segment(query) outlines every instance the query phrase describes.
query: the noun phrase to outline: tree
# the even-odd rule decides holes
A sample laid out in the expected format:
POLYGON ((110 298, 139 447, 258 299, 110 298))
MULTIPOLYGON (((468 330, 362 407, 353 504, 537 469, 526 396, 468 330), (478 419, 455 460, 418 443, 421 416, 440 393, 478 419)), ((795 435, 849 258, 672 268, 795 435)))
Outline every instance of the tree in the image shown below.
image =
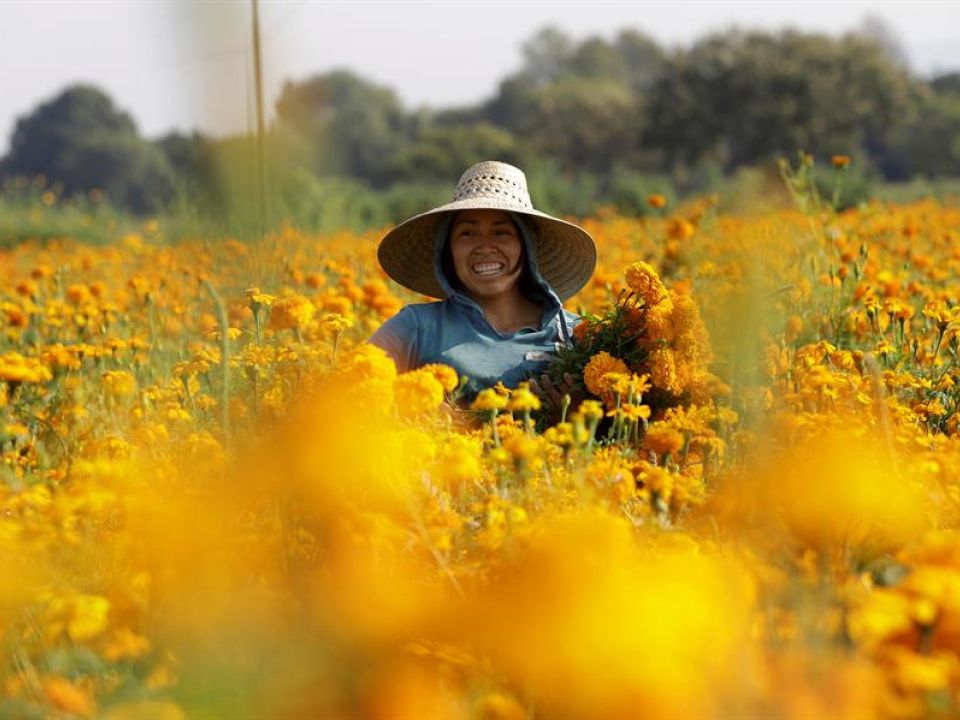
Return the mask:
POLYGON ((473 125, 428 127, 417 139, 397 152, 390 160, 389 164, 391 181, 455 182, 464 169, 479 161, 495 159, 522 165, 520 153, 514 138, 509 132, 486 123, 478 123, 473 125))
POLYGON ((173 195, 173 174, 162 153, 140 137, 130 116, 116 108, 110 98, 97 87, 76 84, 17 121, 11 140, 11 148, 3 163, 4 175, 46 176, 49 180, 61 183, 66 196, 96 188, 103 190, 112 201, 135 212, 152 212, 164 206, 173 195))
POLYGON ((55 177, 63 180, 65 189, 81 190, 96 188, 102 189, 108 200, 135 213, 141 214, 157 212, 167 206, 174 196, 175 177, 172 170, 159 149, 132 134, 100 132, 90 134, 68 145, 58 160, 60 175, 55 177))
POLYGON ((882 168, 886 176, 898 179, 907 179, 917 175, 951 177, 960 176, 960 93, 945 93, 931 95, 925 99, 921 112, 897 134, 889 152, 884 156, 882 168))
POLYGON ((819 154, 881 152, 891 130, 909 120, 917 106, 920 86, 872 40, 854 36, 838 39, 790 31, 779 35, 760 33, 716 35, 701 40, 690 51, 676 53, 652 90, 649 103, 650 131, 647 140, 664 148, 670 160, 689 163, 710 155, 723 160, 727 167, 764 161, 802 149, 819 154))
POLYGON ((542 29, 522 46, 521 50, 524 60, 524 65, 520 74, 534 87, 543 87, 558 80, 565 74, 574 49, 571 39, 558 28, 550 26, 542 29))
POLYGON ((652 39, 634 30, 626 30, 619 33, 615 42, 615 47, 622 57, 627 69, 628 83, 636 93, 642 96, 650 89, 662 72, 666 62, 666 55, 660 46, 652 39))
POLYGON ((535 101, 521 133, 533 151, 556 158, 564 169, 571 170, 577 169, 606 173, 617 163, 631 162, 636 152, 642 129, 642 122, 639 104, 628 88, 613 80, 594 80, 583 78, 569 78, 541 89, 536 93, 535 101))
POLYGON ((406 119, 402 108, 393 91, 373 84, 347 71, 335 71, 296 83, 286 82, 275 106, 279 122, 291 128, 309 141, 312 151, 307 164, 317 174, 339 174, 361 177, 377 187, 386 181, 384 160, 393 154, 406 137, 405 130, 406 119))

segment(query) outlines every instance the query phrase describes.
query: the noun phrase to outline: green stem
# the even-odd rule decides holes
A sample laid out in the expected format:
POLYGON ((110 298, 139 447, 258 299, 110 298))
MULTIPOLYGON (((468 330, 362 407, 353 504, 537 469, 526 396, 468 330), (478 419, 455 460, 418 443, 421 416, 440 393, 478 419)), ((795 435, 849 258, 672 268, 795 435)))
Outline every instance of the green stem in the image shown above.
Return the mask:
POLYGON ((221 353, 220 362, 221 385, 220 392, 221 416, 221 426, 224 434, 229 440, 230 434, 230 420, 229 403, 230 399, 229 376, 229 330, 225 306, 221 297, 209 281, 205 279, 201 282, 213 300, 220 332, 220 349, 221 353))

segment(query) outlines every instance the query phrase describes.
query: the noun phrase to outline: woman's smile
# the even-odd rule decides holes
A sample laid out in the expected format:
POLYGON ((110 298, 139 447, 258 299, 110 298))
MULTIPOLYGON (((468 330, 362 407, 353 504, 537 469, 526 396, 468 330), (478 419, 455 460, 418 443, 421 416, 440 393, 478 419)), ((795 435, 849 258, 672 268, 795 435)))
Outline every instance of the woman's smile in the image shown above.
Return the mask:
POLYGON ((471 266, 474 273, 480 276, 490 276, 499 274, 505 267, 504 262, 492 261, 487 261, 483 262, 476 262, 471 266))

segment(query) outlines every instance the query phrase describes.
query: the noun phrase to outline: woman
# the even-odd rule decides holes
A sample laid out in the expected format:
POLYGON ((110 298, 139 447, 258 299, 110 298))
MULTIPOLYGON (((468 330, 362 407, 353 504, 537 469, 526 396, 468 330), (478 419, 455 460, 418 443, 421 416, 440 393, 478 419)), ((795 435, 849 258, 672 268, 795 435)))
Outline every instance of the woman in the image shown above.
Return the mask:
POLYGON ((488 161, 471 166, 461 177, 451 202, 405 221, 382 238, 377 257, 385 272, 399 284, 427 296, 446 298, 439 302, 407 305, 373 335, 369 341, 389 352, 401 372, 432 363, 446 363, 467 379, 467 397, 500 381, 509 388, 530 379, 532 388, 555 408, 574 385, 570 376, 556 386, 543 374, 558 346, 569 342, 577 317, 562 308, 562 301, 576 293, 589 279, 596 265, 596 246, 589 234, 577 226, 532 208, 523 171, 507 163, 488 161))

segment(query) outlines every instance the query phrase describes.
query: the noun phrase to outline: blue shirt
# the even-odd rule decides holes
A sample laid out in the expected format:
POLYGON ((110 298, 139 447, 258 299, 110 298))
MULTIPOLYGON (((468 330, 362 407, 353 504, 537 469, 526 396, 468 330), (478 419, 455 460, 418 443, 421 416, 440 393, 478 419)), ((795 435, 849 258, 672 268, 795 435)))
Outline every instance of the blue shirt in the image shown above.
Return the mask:
POLYGON ((545 313, 539 327, 522 328, 514 333, 504 334, 492 327, 479 307, 469 298, 454 296, 443 301, 408 305, 386 323, 370 338, 370 342, 383 348, 393 357, 400 373, 431 363, 440 363, 451 366, 461 375, 469 378, 466 394, 471 395, 500 381, 508 387, 515 387, 520 381, 540 375, 555 356, 558 345, 564 343, 565 333, 576 322, 577 316, 562 309, 545 313))
POLYGON ((508 387, 515 387, 520 381, 543 374, 561 344, 570 343, 570 332, 578 320, 576 315, 563 309, 559 298, 542 277, 537 267, 533 234, 520 218, 514 216, 523 237, 527 270, 541 292, 542 317, 539 326, 523 328, 513 333, 501 333, 490 324, 479 305, 467 295, 455 289, 443 272, 440 257, 451 217, 441 224, 435 244, 434 269, 447 297, 444 301, 407 305, 377 330, 368 341, 382 348, 392 356, 400 373, 432 363, 449 365, 469 380, 464 392, 468 398, 500 381, 508 387))

